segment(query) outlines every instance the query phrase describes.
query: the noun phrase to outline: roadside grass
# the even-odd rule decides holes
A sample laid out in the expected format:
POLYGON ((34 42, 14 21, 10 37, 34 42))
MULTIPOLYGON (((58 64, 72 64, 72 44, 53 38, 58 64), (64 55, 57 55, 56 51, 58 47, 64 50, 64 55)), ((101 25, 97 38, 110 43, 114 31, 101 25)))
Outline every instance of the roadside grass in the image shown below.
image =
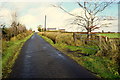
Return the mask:
POLYGON ((3 78, 6 78, 11 71, 11 69, 14 63, 17 58, 17 56, 18 56, 21 49, 21 48, 26 41, 32 36, 32 34, 28 36, 23 39, 19 40, 9 41, 2 41, 3 43, 3 49, 2 62, 2 66, 3 78), (4 47, 5 44, 6 47, 4 47))
POLYGON ((44 36, 39 35, 41 36, 41 37, 51 44, 54 44, 54 42, 50 39, 44 36))
POLYGON ((76 61, 76 62, 84 67, 90 71, 97 76, 101 78, 112 78, 110 79, 115 78, 120 78, 120 76, 116 69, 117 69, 117 66, 119 65, 112 63, 112 61, 105 57, 96 56, 96 54, 95 56, 96 52, 100 49, 96 46, 90 45, 84 45, 84 47, 82 46, 72 46, 62 43, 55 43, 54 45, 54 43, 50 38, 43 36, 39 34, 40 36, 54 47, 68 56, 72 59, 76 61), (87 56, 81 55, 80 53, 86 54, 90 54, 87 56))
POLYGON ((67 48, 73 51, 80 50, 82 52, 80 53, 84 53, 87 54, 92 55, 96 53, 97 50, 98 52, 99 48, 97 46, 89 45, 84 45, 84 47, 82 46, 66 46, 67 48))
POLYGON ((101 36, 106 36, 110 38, 120 38, 120 33, 104 33, 100 34, 97 34, 101 36))
POLYGON ((120 75, 119 77, 118 72, 115 72, 111 70, 115 70, 111 68, 116 68, 116 65, 114 64, 111 64, 111 63, 111 61, 109 59, 105 58, 92 55, 90 56, 85 56, 78 58, 76 59, 78 59, 77 62, 86 68, 91 71, 98 76, 102 78, 120 78, 120 75), (112 65, 111 66, 112 67, 108 67, 108 65, 111 65, 110 64, 112 65))

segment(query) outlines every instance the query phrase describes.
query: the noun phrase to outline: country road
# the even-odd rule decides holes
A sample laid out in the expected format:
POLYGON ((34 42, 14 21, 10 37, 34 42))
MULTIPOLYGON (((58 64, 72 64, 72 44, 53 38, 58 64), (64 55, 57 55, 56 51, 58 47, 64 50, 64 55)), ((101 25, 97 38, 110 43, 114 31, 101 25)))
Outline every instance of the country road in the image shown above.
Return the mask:
POLYGON ((17 60, 16 61, 12 69, 12 73, 11 71, 9 78, 97 78, 97 77, 87 70, 81 66, 79 65, 74 61, 59 51, 57 50, 48 43, 38 35, 35 33, 23 46, 17 60))

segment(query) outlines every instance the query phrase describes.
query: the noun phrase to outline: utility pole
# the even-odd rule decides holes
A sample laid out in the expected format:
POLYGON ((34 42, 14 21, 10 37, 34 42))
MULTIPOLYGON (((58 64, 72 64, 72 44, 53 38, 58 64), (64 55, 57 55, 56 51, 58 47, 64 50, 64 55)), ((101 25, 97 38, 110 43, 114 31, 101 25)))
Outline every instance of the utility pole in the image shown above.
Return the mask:
POLYGON ((45 22, 44 27, 45 25, 45 32, 46 30, 46 14, 45 17, 45 22))

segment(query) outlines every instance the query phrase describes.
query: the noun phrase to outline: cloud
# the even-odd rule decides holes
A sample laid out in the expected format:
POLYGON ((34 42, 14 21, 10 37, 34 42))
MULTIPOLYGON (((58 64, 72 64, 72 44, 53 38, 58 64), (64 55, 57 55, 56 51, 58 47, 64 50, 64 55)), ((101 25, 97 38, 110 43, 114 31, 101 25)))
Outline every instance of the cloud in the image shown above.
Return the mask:
POLYGON ((10 10, 6 8, 2 8, 0 11, 0 24, 8 24, 8 26, 11 22, 11 11, 10 10))
MULTIPOLYGON (((19 13, 19 14, 23 14, 19 16, 19 21, 24 24, 25 24, 28 29, 31 28, 32 28, 32 29, 37 31, 37 29, 38 25, 42 25, 44 28, 44 18, 46 14, 47 18, 47 28, 64 28, 68 31, 81 31, 81 27, 80 29, 79 26, 75 25, 70 25, 69 20, 69 19, 73 18, 73 17, 66 13, 62 10, 58 8, 50 6, 50 4, 54 4, 52 3, 29 3, 31 2, 27 3, 28 2, 24 3, 26 2, 22 3, 6 3, 8 4, 7 7, 7 8, 4 8, 0 11, 0 15, 4 15, 5 16, 7 21, 5 22, 9 22, 11 18, 10 17, 11 12, 13 8, 17 8, 19 13), (11 8, 8 8, 10 5, 11 8), (9 21, 8 19, 9 17, 9 21)), ((111 22, 112 24, 112 26, 108 28, 109 27, 103 28, 102 28, 96 31, 102 31, 100 30, 104 29, 104 31, 116 31, 118 27, 117 26, 117 21, 115 21, 111 22), (114 28, 112 27, 113 25, 114 27, 114 28)), ((81 8, 77 8, 73 10, 72 9, 71 13, 78 14, 82 16, 84 16, 84 12, 81 8)), ((108 22, 110 21, 106 21, 107 22, 108 22)), ((105 24, 105 20, 104 22, 105 24)))
POLYGON ((48 6, 50 7, 46 6, 48 7, 44 6, 40 6, 42 7, 34 8, 29 9, 27 14, 21 17, 22 24, 23 23, 27 25, 25 26, 31 27, 33 29, 37 27, 39 25, 43 25, 44 28, 44 20, 45 14, 47 17, 47 27, 50 28, 51 27, 52 28, 56 27, 57 28, 64 28, 65 23, 66 19, 72 18, 71 17, 71 16, 59 9, 54 7, 48 6))
POLYGON ((31 15, 28 14, 28 15, 22 16, 22 17, 21 16, 19 20, 22 24, 25 24, 28 29, 31 28, 35 30, 36 29, 36 26, 35 25, 40 25, 38 24, 39 22, 39 20, 35 16, 31 15), (35 28, 35 29, 34 29, 35 28))
POLYGON ((100 31, 104 30, 105 31, 118 32, 118 20, 104 20, 99 22, 101 23, 99 24, 105 23, 103 24, 107 24, 107 27, 104 26, 97 30, 94 31, 100 31))

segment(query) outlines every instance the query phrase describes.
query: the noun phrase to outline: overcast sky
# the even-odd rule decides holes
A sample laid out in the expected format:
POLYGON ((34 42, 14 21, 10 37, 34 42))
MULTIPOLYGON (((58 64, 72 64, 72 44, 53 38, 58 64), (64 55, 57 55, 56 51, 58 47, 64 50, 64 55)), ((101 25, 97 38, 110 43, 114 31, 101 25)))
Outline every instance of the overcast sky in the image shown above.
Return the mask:
MULTIPOLYGON (((71 12, 75 13, 74 12, 78 13, 82 11, 81 10, 80 8, 76 3, 72 2, 64 2, 60 3, 56 2, 52 3, 54 2, 44 2, 46 3, 38 2, 7 2, 5 3, 1 2, 0 5, 0 16, 4 16, 5 17, 1 17, 0 22, 3 22, 9 25, 12 23, 10 23, 11 19, 11 13, 14 11, 16 11, 18 16, 18 21, 25 25, 28 29, 31 28, 36 31, 37 31, 37 29, 38 25, 42 25, 44 28, 44 18, 46 14, 47 18, 47 27, 50 28, 64 28, 69 31, 80 31, 81 29, 75 26, 75 27, 71 25, 69 25, 69 19, 73 17, 69 15, 60 9, 55 7, 51 6, 51 4, 62 4, 60 5, 68 11, 71 12)), ((101 14, 98 15, 101 16, 109 16, 118 17, 118 5, 114 3, 115 4, 113 4, 109 7, 104 10, 101 14)), ((98 30, 100 31, 104 29, 106 31, 117 31, 118 29, 118 21, 116 20, 111 22, 113 23, 113 27, 102 28, 98 30)))

